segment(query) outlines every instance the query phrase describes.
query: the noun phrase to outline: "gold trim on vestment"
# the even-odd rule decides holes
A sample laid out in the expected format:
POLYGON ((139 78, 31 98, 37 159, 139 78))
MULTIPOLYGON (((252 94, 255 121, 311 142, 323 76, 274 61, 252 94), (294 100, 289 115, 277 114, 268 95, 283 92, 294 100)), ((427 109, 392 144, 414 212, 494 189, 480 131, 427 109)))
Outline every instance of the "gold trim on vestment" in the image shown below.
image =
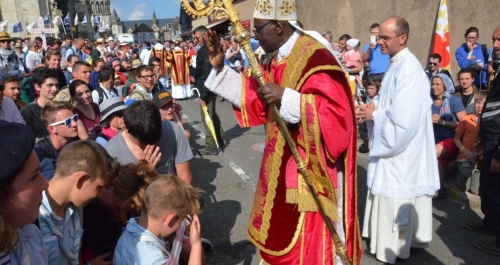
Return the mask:
POLYGON ((240 109, 241 113, 242 125, 241 127, 249 127, 248 114, 246 106, 246 88, 247 78, 243 75, 241 75, 242 81, 242 86, 240 100, 240 109))

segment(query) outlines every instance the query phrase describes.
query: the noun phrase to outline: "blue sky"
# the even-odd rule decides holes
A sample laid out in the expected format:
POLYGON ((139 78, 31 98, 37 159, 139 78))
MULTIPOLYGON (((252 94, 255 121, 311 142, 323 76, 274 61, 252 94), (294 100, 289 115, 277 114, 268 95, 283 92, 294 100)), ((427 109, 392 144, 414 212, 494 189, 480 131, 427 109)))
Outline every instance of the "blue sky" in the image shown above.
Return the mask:
POLYGON ((132 20, 151 19, 154 10, 158 19, 163 18, 173 18, 179 16, 180 10, 180 4, 181 0, 144 0, 140 1, 134 0, 111 0, 111 12, 115 8, 119 16, 122 21, 132 20))

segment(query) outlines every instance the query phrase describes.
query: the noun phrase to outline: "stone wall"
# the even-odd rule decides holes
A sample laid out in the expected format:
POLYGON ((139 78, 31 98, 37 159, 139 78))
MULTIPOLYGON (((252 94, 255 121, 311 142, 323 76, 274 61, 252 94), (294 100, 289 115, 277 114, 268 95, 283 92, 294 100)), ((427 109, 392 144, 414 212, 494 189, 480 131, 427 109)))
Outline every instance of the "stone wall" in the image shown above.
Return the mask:
MULTIPOLYGON (((424 67, 432 50, 432 41, 437 13, 440 4, 440 0, 430 0, 426 1, 416 0, 346 0, 342 1, 322 0, 307 1, 297 0, 299 19, 306 29, 319 31, 330 30, 334 34, 334 39, 345 33, 349 34, 354 38, 360 39, 362 46, 369 41, 369 28, 372 23, 382 21, 389 16, 396 15, 405 17, 410 24, 409 48, 419 59, 424 67)), ((481 33, 478 42, 491 46, 491 38, 493 31, 500 23, 497 16, 500 12, 500 1, 482 0, 447 0, 449 20, 452 64, 451 69, 454 76, 459 70, 454 54, 457 48, 465 42, 463 35, 467 28, 473 26, 477 27, 481 33)))
POLYGON ((38 0, 26 0, 22 1, 14 0, 0 0, 0 8, 1 16, 3 21, 8 20, 9 22, 9 27, 10 27, 19 21, 22 21, 23 26, 25 29, 25 31, 21 33, 13 33, 11 37, 24 37, 28 36, 26 29, 27 23, 30 23, 38 19, 40 15, 39 2, 38 0))

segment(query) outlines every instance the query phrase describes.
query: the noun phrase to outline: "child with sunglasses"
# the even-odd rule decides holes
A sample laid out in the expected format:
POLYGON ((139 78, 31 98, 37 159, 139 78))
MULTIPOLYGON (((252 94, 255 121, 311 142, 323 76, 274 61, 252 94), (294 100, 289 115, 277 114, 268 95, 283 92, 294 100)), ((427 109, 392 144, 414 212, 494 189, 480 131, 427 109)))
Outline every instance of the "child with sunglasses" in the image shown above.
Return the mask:
POLYGON ((35 144, 34 150, 40 162, 40 170, 45 179, 49 180, 54 176, 55 172, 54 164, 63 147, 67 145, 78 137, 78 115, 73 113, 73 107, 69 102, 59 101, 49 101, 42 110, 41 117, 44 124, 47 129, 49 136, 43 138, 35 144))

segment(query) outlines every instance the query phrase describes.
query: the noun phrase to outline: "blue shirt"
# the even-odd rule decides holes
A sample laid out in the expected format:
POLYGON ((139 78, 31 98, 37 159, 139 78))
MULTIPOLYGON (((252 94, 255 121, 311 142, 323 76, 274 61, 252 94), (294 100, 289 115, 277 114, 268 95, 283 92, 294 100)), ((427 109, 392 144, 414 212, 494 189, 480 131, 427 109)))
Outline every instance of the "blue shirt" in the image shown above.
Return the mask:
MULTIPOLYGON (((461 99, 451 94, 450 101, 450 114, 441 116, 441 120, 448 121, 457 122, 456 113, 466 110, 465 109, 461 100, 461 99)), ((438 124, 433 124, 434 132, 435 143, 438 143, 449 138, 453 138, 455 134, 454 129, 449 128, 445 126, 438 124)), ((442 106, 435 106, 433 103, 432 108, 432 114, 439 114, 442 106)))
POLYGON ((132 264, 137 265, 141 264, 148 265, 162 265, 166 263, 170 255, 165 240, 156 236, 146 229, 138 224, 136 218, 131 218, 128 223, 118 242, 114 253, 113 264, 118 264, 123 265, 132 264))
MULTIPOLYGON (((19 235, 19 239, 15 246, 13 250, 10 251, 10 265, 27 264, 37 264, 44 265, 48 264, 47 249, 46 249, 43 241, 42 236, 38 228, 33 224, 29 224, 23 227, 18 228, 19 235)), ((0 256, 0 262, 2 259, 0 256)))
MULTIPOLYGON (((369 65, 369 70, 368 75, 382 74, 386 72, 389 66, 390 62, 390 58, 388 54, 383 54, 381 53, 381 49, 379 44, 376 44, 375 48, 372 50, 368 59, 369 65)), ((364 45, 364 52, 366 53, 369 48, 369 44, 364 45)))
POLYGON ((467 69, 472 67, 480 63, 484 64, 483 65, 483 70, 477 73, 474 79, 474 84, 479 87, 480 83, 485 84, 488 82, 487 77, 487 67, 489 52, 486 48, 486 53, 487 57, 485 58, 482 51, 481 44, 476 41, 476 46, 473 50, 471 59, 467 59, 468 51, 467 44, 463 43, 456 51, 455 55, 460 68, 463 69, 467 69))
POLYGON ((38 219, 41 233, 48 252, 49 264, 58 264, 63 265, 78 264, 78 256, 81 246, 81 240, 83 233, 82 223, 83 221, 83 210, 71 204, 66 208, 65 218, 57 217, 52 211, 45 191, 43 191, 43 198, 38 219))

